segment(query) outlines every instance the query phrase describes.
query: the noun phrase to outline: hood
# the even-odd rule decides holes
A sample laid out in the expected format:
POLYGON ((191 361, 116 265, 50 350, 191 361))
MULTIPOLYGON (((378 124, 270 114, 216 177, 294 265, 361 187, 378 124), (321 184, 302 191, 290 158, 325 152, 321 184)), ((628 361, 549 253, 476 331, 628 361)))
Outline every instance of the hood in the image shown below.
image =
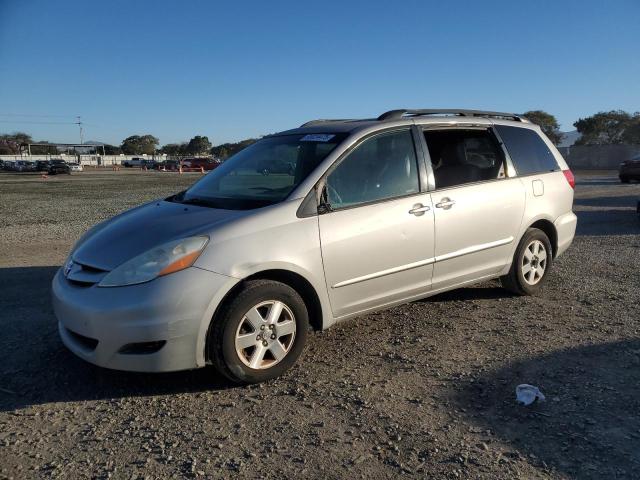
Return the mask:
POLYGON ((111 270, 128 260, 154 247, 175 239, 204 233, 208 234, 215 225, 246 215, 247 211, 235 210, 226 210, 162 201, 158 201, 132 209, 106 222, 85 240, 83 240, 73 254, 74 261, 104 270, 111 270))

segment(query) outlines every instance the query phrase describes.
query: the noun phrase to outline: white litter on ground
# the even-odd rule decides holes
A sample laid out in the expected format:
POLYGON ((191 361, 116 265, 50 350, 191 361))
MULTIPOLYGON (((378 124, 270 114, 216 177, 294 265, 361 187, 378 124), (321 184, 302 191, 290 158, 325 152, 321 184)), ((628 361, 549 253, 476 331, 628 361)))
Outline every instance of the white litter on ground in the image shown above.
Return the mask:
POLYGON ((538 387, 527 384, 521 384, 516 387, 516 401, 524 405, 530 405, 536 401, 542 402, 545 401, 545 397, 538 387))

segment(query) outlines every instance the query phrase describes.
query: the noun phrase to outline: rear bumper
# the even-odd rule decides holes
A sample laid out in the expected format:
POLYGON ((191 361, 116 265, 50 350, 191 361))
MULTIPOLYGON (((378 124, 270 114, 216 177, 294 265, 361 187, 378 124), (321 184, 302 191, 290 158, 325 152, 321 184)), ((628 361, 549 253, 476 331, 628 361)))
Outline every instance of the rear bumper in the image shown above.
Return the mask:
POLYGON ((204 339, 198 338, 203 335, 210 320, 213 299, 218 297, 217 293, 227 288, 230 281, 235 283, 235 279, 193 267, 143 284, 123 287, 105 288, 95 286, 85 287, 76 286, 66 280, 60 269, 55 276, 52 285, 52 299, 60 336, 65 346, 82 359, 99 366, 119 370, 151 372, 163 372, 190 369, 202 366, 204 339))
POLYGON ((572 211, 558 217, 554 223, 557 234, 557 248, 556 257, 564 253, 571 244, 574 238, 577 224, 577 217, 572 211))

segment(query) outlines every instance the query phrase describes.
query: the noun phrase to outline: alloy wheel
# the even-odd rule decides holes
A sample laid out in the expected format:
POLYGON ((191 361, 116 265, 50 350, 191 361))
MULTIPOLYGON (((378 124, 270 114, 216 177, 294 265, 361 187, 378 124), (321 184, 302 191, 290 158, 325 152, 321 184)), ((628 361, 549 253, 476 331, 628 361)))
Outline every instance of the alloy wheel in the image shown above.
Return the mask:
POLYGON ((547 265, 547 251, 543 242, 536 239, 529 243, 525 249, 523 254, 521 271, 525 282, 530 285, 535 285, 540 282, 544 275, 547 265))
POLYGON ((251 308, 243 317, 236 332, 235 341, 236 352, 241 361, 250 368, 257 369, 265 369, 270 368, 284 359, 293 346, 296 332, 296 320, 290 308, 282 302, 277 300, 269 300, 260 303, 251 308))

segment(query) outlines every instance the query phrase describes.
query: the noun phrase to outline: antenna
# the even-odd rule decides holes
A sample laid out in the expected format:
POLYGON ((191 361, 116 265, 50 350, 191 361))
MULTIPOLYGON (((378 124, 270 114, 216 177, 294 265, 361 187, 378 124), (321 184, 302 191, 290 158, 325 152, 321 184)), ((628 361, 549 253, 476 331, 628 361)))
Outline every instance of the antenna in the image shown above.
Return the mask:
POLYGON ((77 122, 74 123, 79 126, 80 142, 81 146, 84 143, 83 138, 83 128, 82 126, 83 124, 81 120, 81 116, 77 116, 77 122))

